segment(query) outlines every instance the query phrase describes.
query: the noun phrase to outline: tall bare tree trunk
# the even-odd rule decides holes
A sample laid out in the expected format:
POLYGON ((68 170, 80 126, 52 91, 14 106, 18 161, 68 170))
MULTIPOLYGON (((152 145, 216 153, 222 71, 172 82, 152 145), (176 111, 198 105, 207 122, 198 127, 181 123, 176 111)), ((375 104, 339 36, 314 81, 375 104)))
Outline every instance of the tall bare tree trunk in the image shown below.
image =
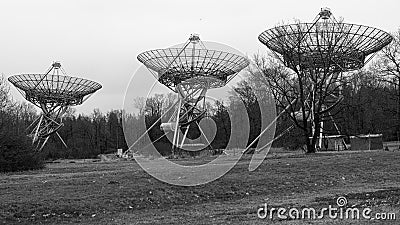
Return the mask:
POLYGON ((397 102, 398 100, 397 109, 397 141, 399 141, 400 139, 400 77, 398 77, 398 83, 397 87, 398 91, 398 97, 397 102))

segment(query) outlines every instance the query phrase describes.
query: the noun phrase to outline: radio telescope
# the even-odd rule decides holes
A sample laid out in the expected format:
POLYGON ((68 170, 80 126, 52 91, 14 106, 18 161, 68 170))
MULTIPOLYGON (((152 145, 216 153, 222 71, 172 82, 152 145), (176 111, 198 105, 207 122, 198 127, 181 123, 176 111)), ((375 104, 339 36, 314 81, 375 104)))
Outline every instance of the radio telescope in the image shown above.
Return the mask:
POLYGON ((55 133, 66 147, 68 147, 59 134, 58 131, 63 125, 62 120, 63 115, 69 107, 82 104, 89 96, 101 88, 102 86, 96 82, 85 79, 75 77, 67 76, 60 63, 55 61, 50 67, 45 74, 27 74, 13 75, 7 79, 20 91, 24 98, 38 107, 42 110, 41 114, 27 129, 29 132, 28 136, 32 137, 32 142, 34 145, 36 150, 40 151, 44 147, 50 136, 55 133))
MULTIPOLYGON (((312 23, 300 23, 278 26, 267 30, 261 33, 258 38, 261 43, 265 45, 289 68, 299 75, 304 77, 304 86, 308 91, 307 96, 304 100, 305 104, 308 108, 304 110, 307 115, 303 116, 303 111, 292 112, 294 117, 300 120, 305 119, 312 122, 312 136, 314 136, 315 132, 319 132, 319 147, 321 147, 323 124, 325 118, 333 118, 330 112, 342 99, 340 82, 343 78, 343 73, 360 69, 374 56, 374 54, 390 43, 392 39, 391 35, 379 29, 367 26, 345 23, 337 21, 331 12, 329 8, 322 8, 320 12, 312 23), (324 91, 324 96, 317 92, 317 88, 324 91), (315 131, 316 127, 320 127, 321 131, 315 131)), ((338 134, 340 132, 335 124, 338 134)))
MULTIPOLYGON (((208 49, 200 39, 199 35, 193 33, 187 42, 181 47, 176 47, 146 51, 138 55, 137 59, 144 64, 159 82, 171 90, 176 94, 175 110, 167 121, 161 123, 161 129, 165 132, 164 136, 168 133, 173 133, 172 144, 172 155, 177 147, 186 150, 198 150, 203 148, 205 144, 192 143, 187 140, 189 131, 191 126, 197 127, 209 146, 210 142, 199 125, 199 121, 206 116, 206 94, 209 89, 219 88, 224 86, 243 69, 249 65, 249 61, 243 56, 228 52, 216 50, 208 49)), ((150 126, 144 135, 161 120, 161 118, 150 126)))

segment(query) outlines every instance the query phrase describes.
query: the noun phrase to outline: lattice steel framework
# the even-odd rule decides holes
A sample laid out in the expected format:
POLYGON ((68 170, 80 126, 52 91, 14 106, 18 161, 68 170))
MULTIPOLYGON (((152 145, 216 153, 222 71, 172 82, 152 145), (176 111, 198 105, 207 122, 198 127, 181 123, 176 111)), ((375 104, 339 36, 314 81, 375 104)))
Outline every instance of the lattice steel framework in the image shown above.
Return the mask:
MULTIPOLYGON (((388 33, 376 28, 361 25, 338 22, 332 14, 329 8, 322 8, 320 12, 312 23, 299 23, 279 26, 266 30, 259 35, 258 39, 278 56, 287 67, 310 78, 310 84, 317 82, 323 75, 332 85, 333 81, 343 78, 341 73, 360 69, 380 50, 391 42, 392 36, 388 33)), ((341 101, 340 91, 336 94, 330 94, 328 102, 322 107, 330 110, 341 101)), ((307 100, 312 103, 318 101, 313 94, 315 90, 314 85, 307 100)), ((314 110, 311 105, 308 110, 311 116, 310 120, 313 121, 314 110)), ((325 83, 320 85, 326 85, 326 88, 337 88, 325 83)), ((320 144, 321 148, 322 135, 321 131, 320 144)))
MULTIPOLYGON (((146 66, 159 82, 178 94, 178 99, 174 106, 177 106, 175 111, 167 123, 162 123, 161 128, 165 133, 173 132, 173 146, 182 148, 185 144, 190 125, 196 124, 202 134, 207 139, 197 122, 206 115, 206 94, 209 89, 222 87, 228 83, 233 77, 243 69, 248 66, 249 62, 245 57, 235 54, 227 52, 207 49, 197 34, 192 34, 187 42, 180 48, 172 48, 152 50, 144 52, 138 55, 137 59, 146 66)), ((155 123, 148 129, 149 130, 154 126, 155 123)))
POLYGON ((102 86, 96 82, 85 79, 75 77, 67 76, 60 63, 54 62, 50 67, 45 74, 23 74, 11 76, 8 79, 21 93, 25 98, 27 100, 41 109, 43 113, 26 129, 29 130, 29 136, 32 137, 32 142, 35 146, 36 150, 41 150, 51 135, 55 133, 66 147, 65 143, 57 131, 63 126, 62 117, 68 107, 82 104, 89 96, 101 88, 102 86))

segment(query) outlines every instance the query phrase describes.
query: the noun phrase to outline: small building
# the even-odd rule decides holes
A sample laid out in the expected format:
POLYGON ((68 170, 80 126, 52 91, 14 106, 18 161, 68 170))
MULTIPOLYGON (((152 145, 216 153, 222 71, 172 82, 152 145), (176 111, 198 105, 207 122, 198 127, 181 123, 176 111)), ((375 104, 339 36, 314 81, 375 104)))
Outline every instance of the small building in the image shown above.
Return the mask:
POLYGON ((383 149, 383 135, 381 134, 369 134, 365 135, 362 135, 350 136, 351 150, 378 150, 383 149))
POLYGON ((321 150, 334 151, 339 151, 346 150, 347 148, 344 140, 345 136, 343 135, 330 135, 328 136, 324 136, 322 142, 321 150))
MULTIPOLYGON (((339 151, 346 150, 347 147, 344 141, 345 135, 331 135, 327 136, 323 136, 322 140, 322 144, 320 149, 318 150, 323 151, 339 151)), ((318 138, 316 143, 319 144, 319 138, 318 138)))

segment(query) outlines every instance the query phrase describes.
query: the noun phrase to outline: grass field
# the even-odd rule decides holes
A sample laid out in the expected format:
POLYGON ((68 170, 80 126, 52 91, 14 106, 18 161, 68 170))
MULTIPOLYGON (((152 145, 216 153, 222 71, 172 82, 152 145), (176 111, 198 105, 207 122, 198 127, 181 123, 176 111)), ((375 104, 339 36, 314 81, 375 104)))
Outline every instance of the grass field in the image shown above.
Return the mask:
POLYGON ((74 162, 66 161, 48 164, 46 170, 0 174, 0 221, 4 224, 20 223, 25 224, 147 224, 357 224, 400 224, 400 152, 371 151, 371 152, 299 154, 271 154, 255 172, 248 172, 249 158, 244 158, 227 174, 218 180, 204 185, 193 187, 179 187, 160 182, 146 173, 133 161, 105 162, 74 162), (339 195, 347 198, 349 207, 360 208, 370 207, 373 213, 396 213, 397 220, 384 221, 374 220, 345 220, 324 218, 316 220, 270 219, 259 219, 256 212, 265 202, 269 206, 291 208, 313 207, 318 210, 329 205, 336 206, 336 199, 339 195))

